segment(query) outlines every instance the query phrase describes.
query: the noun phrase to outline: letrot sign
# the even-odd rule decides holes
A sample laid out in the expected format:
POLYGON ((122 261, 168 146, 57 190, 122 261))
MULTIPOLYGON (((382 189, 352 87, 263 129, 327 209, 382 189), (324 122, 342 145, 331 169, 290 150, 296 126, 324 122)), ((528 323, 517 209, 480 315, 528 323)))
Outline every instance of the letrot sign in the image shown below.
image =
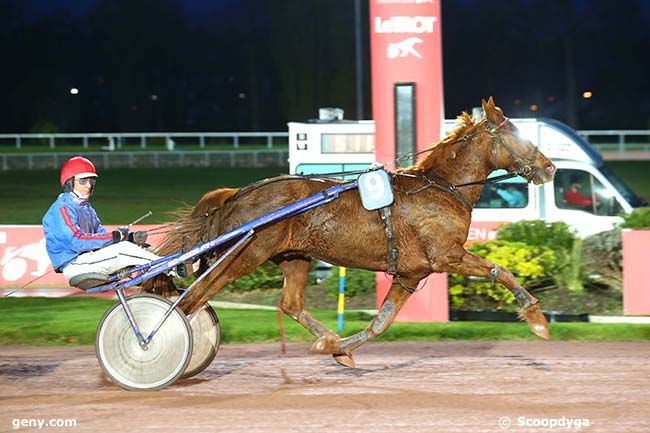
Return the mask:
MULTIPOLYGON (((376 160, 384 162, 394 161, 396 156, 425 149, 432 143, 439 140, 444 117, 442 85, 442 56, 440 0, 370 0, 370 28, 372 95, 373 118, 375 122, 375 146, 376 160)), ((409 321, 448 321, 447 279, 445 274, 433 274, 419 284, 422 290, 415 293, 402 309, 396 320, 409 321)), ((379 272, 377 279, 377 301, 380 306, 391 284, 391 278, 379 272)), ((413 163, 412 159, 404 161, 406 165, 413 163)))

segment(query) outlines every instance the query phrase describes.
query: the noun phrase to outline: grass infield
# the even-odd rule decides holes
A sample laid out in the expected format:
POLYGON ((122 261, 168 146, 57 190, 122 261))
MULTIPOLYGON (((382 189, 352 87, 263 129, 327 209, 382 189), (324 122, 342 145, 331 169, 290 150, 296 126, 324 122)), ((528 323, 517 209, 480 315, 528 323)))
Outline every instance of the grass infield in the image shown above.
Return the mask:
MULTIPOLYGON (((47 345, 81 345, 94 344, 96 328, 103 314, 115 301, 84 297, 67 298, 0 298, 0 344, 47 345)), ((536 340, 525 323, 469 322, 450 322, 446 323, 395 323, 377 341, 502 340, 536 340)), ((216 311, 220 319, 223 343, 258 343, 279 341, 277 313, 273 311, 259 310, 220 310, 216 311)), ((550 325, 552 337, 557 340, 588 341, 650 341, 650 325, 619 324, 556 323, 550 325)), ((350 312, 345 315, 344 331, 340 335, 346 336, 364 329, 372 318, 367 313, 350 312)), ((313 342, 314 337, 288 317, 284 315, 284 323, 287 342, 313 342)), ((313 314, 331 329, 336 329, 336 311, 313 310, 313 314)))
MULTIPOLYGON (((128 224, 151 209, 154 214, 142 223, 151 224, 169 222, 168 213, 177 209, 184 204, 194 204, 204 193, 220 187, 240 187, 261 179, 288 173, 288 168, 257 168, 253 169, 197 168, 181 169, 169 168, 155 169, 122 169, 100 170, 100 177, 92 201, 93 206, 97 211, 103 223, 119 225, 128 224)), ((58 180, 58 170, 35 170, 23 172, 9 171, 0 173, 0 204, 0 224, 40 224, 42 217, 60 191, 58 180)), ((638 194, 650 202, 650 161, 636 161, 632 162, 611 162, 607 164, 638 194)))
MULTIPOLYGON (((168 213, 186 204, 194 205, 204 193, 222 187, 240 187, 261 179, 286 174, 288 170, 280 168, 235 169, 227 168, 198 168, 184 169, 162 168, 160 169, 124 169, 100 170, 98 182, 91 201, 103 224, 126 225, 152 209, 153 215, 145 220, 143 224, 165 223, 170 220, 168 213)), ((35 170, 23 172, 0 172, 0 202, 11 205, 0 206, 0 224, 40 224, 42 217, 61 191, 57 170, 35 170)))

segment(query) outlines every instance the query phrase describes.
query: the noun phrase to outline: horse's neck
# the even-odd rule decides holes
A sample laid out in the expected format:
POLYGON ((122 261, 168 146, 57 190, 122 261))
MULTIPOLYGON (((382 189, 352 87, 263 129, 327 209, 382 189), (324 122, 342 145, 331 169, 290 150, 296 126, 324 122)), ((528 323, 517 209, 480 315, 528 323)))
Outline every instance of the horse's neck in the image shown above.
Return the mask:
MULTIPOLYGON (((455 157, 451 158, 451 151, 446 158, 439 158, 433 166, 425 171, 425 174, 429 174, 430 179, 437 175, 454 185, 458 185, 478 180, 485 179, 494 169, 490 160, 485 157, 488 153, 484 142, 477 143, 463 145, 456 145, 454 151, 455 157)), ((459 190, 468 201, 473 204, 476 202, 483 188, 482 184, 459 188, 459 190)))

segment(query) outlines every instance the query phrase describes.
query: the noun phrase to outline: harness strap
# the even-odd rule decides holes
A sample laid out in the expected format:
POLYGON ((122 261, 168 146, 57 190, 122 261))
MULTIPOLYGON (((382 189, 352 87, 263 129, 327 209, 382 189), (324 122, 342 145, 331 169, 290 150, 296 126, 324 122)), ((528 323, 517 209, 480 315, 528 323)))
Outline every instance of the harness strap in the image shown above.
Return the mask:
POLYGON ((389 206, 378 209, 381 220, 384 226, 384 230, 387 238, 388 260, 389 264, 388 268, 387 273, 391 275, 395 275, 397 271, 397 262, 399 254, 394 242, 394 235, 392 223, 391 218, 391 210, 389 206))
POLYGON ((471 212, 473 205, 457 190, 457 186, 449 182, 434 172, 430 172, 429 174, 435 177, 436 180, 432 180, 424 174, 420 175, 415 175, 404 173, 394 173, 393 176, 397 176, 410 177, 423 180, 426 182, 423 186, 410 190, 405 191, 395 188, 396 191, 403 193, 406 195, 413 195, 429 188, 436 188, 451 194, 457 199, 471 212))
POLYGON ((417 287, 406 286, 408 285, 403 284, 399 275, 395 274, 393 280, 394 283, 396 283, 405 291, 410 295, 411 295, 417 291, 417 287))

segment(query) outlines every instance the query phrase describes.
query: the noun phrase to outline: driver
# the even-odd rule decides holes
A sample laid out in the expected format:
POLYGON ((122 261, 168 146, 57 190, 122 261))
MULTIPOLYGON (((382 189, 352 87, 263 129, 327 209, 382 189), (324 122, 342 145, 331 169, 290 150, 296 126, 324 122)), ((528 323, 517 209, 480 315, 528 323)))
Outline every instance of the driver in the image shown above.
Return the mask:
POLYGON ((60 174, 60 181, 63 191, 47 211, 42 221, 48 255, 55 271, 63 274, 69 280, 76 276, 93 273, 93 279, 99 279, 98 284, 102 283, 100 276, 107 276, 121 269, 131 266, 143 265, 160 257, 138 246, 146 242, 146 232, 128 233, 128 228, 123 227, 109 233, 103 225, 89 201, 98 177, 94 165, 86 158, 76 156, 63 163, 60 174))

